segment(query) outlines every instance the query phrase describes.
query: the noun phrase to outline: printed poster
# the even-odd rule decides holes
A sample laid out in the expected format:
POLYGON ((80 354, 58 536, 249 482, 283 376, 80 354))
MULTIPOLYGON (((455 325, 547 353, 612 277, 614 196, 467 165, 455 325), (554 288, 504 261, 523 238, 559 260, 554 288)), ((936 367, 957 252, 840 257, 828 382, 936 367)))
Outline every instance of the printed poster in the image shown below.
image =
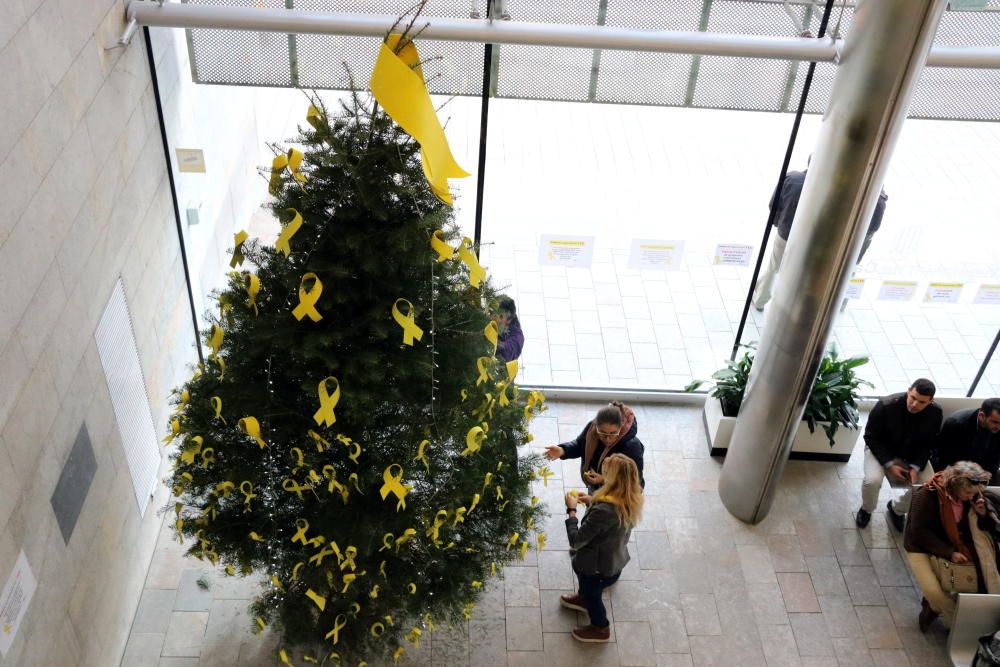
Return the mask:
POLYGON ((930 283, 927 288, 924 298, 924 302, 937 303, 957 303, 963 287, 963 283, 930 283))
POLYGON ((629 268, 633 270, 640 270, 679 271, 685 243, 678 240, 632 239, 629 260, 629 268))
POLYGON ((591 236, 549 235, 541 235, 541 240, 539 248, 539 261, 540 265, 558 266, 589 269, 592 261, 595 237, 591 236))
POLYGON ((911 300, 916 292, 917 285, 917 281, 883 281, 878 296, 879 300, 903 302, 911 300))
POLYGON ((843 298, 855 300, 860 299, 865 285, 865 279, 859 278, 850 279, 843 298))
POLYGON ((754 246, 745 244, 720 243, 716 247, 713 264, 717 265, 734 266, 749 266, 751 262, 754 248, 754 246))
POLYGON ((37 583, 27 562, 23 549, 19 555, 14 568, 0 596, 0 655, 5 657, 10 649, 20 625, 36 589, 37 583))
POLYGON ((974 298, 973 304, 1000 305, 1000 285, 992 284, 981 284, 974 298))

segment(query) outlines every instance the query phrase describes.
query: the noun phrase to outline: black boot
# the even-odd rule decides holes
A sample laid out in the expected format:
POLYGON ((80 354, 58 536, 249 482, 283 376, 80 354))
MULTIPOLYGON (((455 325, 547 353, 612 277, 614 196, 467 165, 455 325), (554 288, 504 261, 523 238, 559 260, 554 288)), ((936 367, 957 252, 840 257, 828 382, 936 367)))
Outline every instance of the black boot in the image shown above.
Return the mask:
POLYGON ((921 601, 921 610, 919 614, 918 621, 919 628, 922 633, 926 633, 930 627, 931 623, 940 615, 931 608, 925 597, 921 601))
POLYGON ((863 509, 864 508, 859 508, 856 514, 856 524, 858 528, 865 528, 869 523, 871 518, 871 514, 863 509))
POLYGON ((899 532, 903 532, 905 524, 905 514, 899 514, 894 511, 892 507, 892 501, 890 500, 887 504, 887 515, 894 528, 899 532))

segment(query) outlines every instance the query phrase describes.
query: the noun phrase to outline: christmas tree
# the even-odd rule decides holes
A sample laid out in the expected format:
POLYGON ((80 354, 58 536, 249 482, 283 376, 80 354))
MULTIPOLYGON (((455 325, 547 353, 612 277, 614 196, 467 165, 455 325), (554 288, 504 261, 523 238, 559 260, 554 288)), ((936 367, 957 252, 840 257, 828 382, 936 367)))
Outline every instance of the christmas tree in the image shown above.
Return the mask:
POLYGON ((167 440, 178 444, 172 480, 177 534, 191 540, 190 555, 211 562, 232 576, 263 575, 266 585, 251 607, 255 625, 281 633, 280 659, 355 663, 385 654, 397 659, 436 626, 468 618, 486 580, 530 549, 544 548, 544 535, 532 530, 543 514, 529 486, 537 473, 548 474, 535 457, 518 457, 517 446, 528 442, 527 421, 545 406, 538 392, 520 392, 514 381, 518 365, 494 358, 498 331, 489 311, 498 297, 467 238, 460 238, 452 218, 446 177, 458 175, 431 106, 410 39, 392 34, 383 46, 372 85, 377 101, 355 92, 332 113, 315 95, 294 149, 281 148, 271 169, 270 190, 282 231, 273 248, 238 233, 227 288, 216 294, 218 305, 205 338, 212 354, 177 393, 177 408, 167 440), (419 79, 421 91, 393 82, 388 93, 378 78, 386 69, 419 79))

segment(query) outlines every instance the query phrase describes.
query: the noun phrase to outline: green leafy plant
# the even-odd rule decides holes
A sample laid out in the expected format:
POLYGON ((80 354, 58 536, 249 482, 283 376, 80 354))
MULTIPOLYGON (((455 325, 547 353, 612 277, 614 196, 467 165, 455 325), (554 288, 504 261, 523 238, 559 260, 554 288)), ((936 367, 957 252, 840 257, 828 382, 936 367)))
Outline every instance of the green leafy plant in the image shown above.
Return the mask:
MULTIPOLYGON (((811 432, 815 432, 817 422, 821 425, 832 448, 835 435, 841 426, 853 429, 858 429, 859 413, 856 400, 861 386, 874 387, 871 383, 858 377, 856 369, 869 362, 869 356, 859 355, 843 358, 839 356, 836 346, 832 345, 821 361, 816 378, 806 404, 803 416, 811 432)), ((743 345, 747 350, 739 359, 727 361, 727 366, 713 374, 712 388, 708 395, 721 401, 724 415, 730 417, 737 416, 742 403, 753 360, 755 344, 743 345)), ((708 381, 697 380, 684 387, 687 392, 695 391, 708 381)))

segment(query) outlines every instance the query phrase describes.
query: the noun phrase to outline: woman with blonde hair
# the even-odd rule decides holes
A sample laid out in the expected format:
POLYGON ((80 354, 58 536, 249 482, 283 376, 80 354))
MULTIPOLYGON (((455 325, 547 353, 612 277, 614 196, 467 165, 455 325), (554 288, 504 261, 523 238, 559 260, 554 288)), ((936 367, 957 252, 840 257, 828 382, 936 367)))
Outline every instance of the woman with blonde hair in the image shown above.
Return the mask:
POLYGON ((601 467, 603 484, 593 496, 566 494, 567 519, 566 524, 572 562, 579 584, 579 593, 560 596, 561 605, 569 609, 588 612, 590 625, 575 628, 572 633, 574 638, 583 642, 607 642, 610 637, 610 625, 601 596, 604 589, 616 582, 629 559, 627 547, 631 531, 639 520, 643 504, 642 488, 639 479, 638 467, 633 459, 616 452, 604 458, 601 467), (576 512, 578 501, 589 506, 581 524, 577 522, 576 512))
POLYGON ((914 492, 904 535, 904 546, 911 569, 924 596, 918 620, 920 631, 926 632, 933 620, 940 615, 944 624, 950 628, 956 604, 950 593, 943 589, 936 573, 932 557, 958 564, 978 563, 970 527, 970 509, 981 517, 986 517, 986 507, 982 492, 991 477, 978 464, 967 461, 959 461, 936 474, 925 484, 914 492))

